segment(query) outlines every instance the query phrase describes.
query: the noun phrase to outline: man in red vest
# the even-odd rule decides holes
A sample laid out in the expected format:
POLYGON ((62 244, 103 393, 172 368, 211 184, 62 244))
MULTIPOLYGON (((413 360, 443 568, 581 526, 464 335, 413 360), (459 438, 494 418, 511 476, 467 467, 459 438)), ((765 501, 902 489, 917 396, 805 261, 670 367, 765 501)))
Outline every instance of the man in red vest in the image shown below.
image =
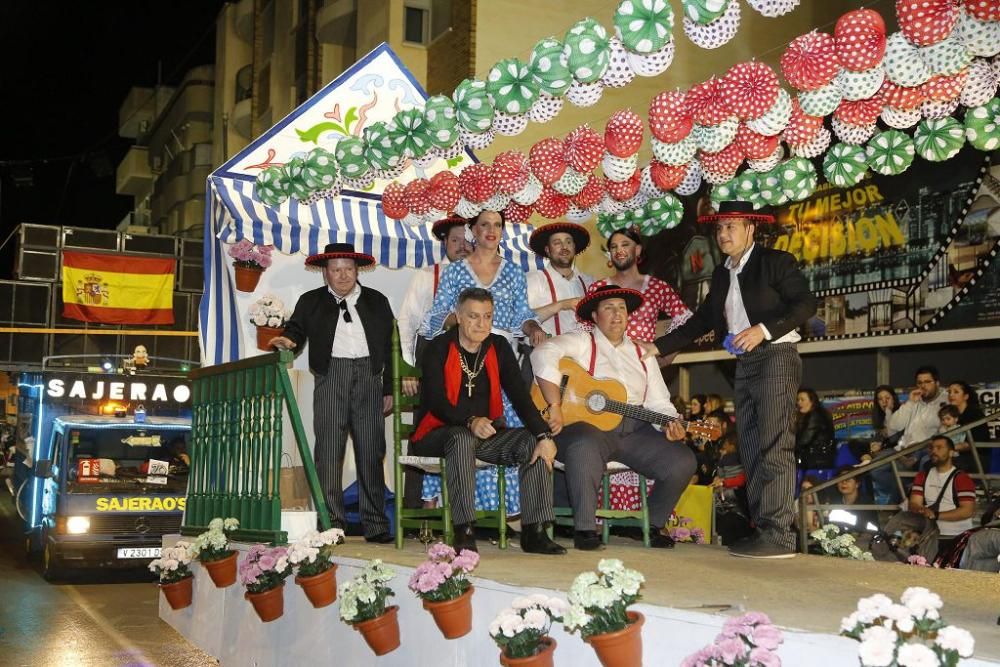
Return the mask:
POLYGON ((563 554, 565 549, 547 537, 546 529, 553 520, 551 470, 556 450, 548 425, 534 405, 523 382, 512 350, 504 338, 491 333, 493 314, 493 296, 483 288, 469 288, 460 293, 456 308, 457 326, 431 340, 422 358, 421 406, 425 411, 411 440, 411 453, 422 456, 441 456, 446 459, 448 492, 455 531, 454 549, 476 549, 474 526, 474 503, 476 459, 493 464, 519 467, 522 520, 521 548, 528 553, 563 554), (501 391, 506 393, 525 428, 504 429, 501 391))

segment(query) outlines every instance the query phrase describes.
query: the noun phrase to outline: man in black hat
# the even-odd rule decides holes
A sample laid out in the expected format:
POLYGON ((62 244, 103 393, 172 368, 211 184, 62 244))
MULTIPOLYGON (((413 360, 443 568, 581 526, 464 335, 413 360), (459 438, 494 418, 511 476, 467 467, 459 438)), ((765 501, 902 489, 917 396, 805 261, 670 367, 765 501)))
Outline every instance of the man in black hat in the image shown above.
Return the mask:
POLYGON ((385 416, 392 408, 392 398, 390 362, 393 315, 389 302, 382 293, 358 284, 358 269, 375 265, 374 256, 358 252, 348 243, 327 244, 325 252, 308 257, 306 265, 322 271, 326 285, 305 293, 299 299, 282 335, 271 340, 269 345, 282 349, 296 349, 309 342, 309 366, 315 377, 314 400, 315 462, 333 524, 343 529, 345 522, 342 477, 348 433, 352 439, 360 491, 360 510, 365 540, 383 544, 393 541, 384 507, 385 416))
POLYGON ((543 329, 550 336, 559 335, 575 330, 581 326, 575 316, 575 307, 594 279, 577 271, 574 265, 576 257, 590 245, 590 235, 586 228, 579 224, 568 222, 556 222, 535 228, 529 239, 529 246, 535 254, 548 259, 548 266, 540 271, 531 272, 526 275, 528 306, 536 313, 543 329))
POLYGON ((578 550, 601 549, 601 540, 596 531, 596 517, 601 481, 608 461, 620 462, 654 481, 655 487, 649 499, 650 525, 657 527, 651 536, 651 547, 673 548, 674 540, 661 532, 696 468, 695 456, 684 443, 685 431, 677 421, 670 421, 665 429, 626 415, 613 431, 605 432, 583 421, 563 426, 560 361, 564 356, 578 363, 593 377, 616 380, 626 388, 628 404, 674 418, 679 417, 657 364, 644 361, 644 350, 626 334, 630 313, 641 306, 644 297, 638 291, 610 285, 597 288, 580 301, 575 311, 580 321, 594 323, 593 332, 579 330, 546 340, 532 353, 532 363, 538 384, 547 403, 548 424, 555 435, 556 458, 565 465, 566 482, 574 515, 574 544, 578 550))
POLYGON ((754 231, 759 223, 774 223, 774 216, 756 211, 746 202, 721 202, 718 213, 699 217, 699 222, 716 223, 716 242, 728 259, 713 272, 710 290, 701 306, 687 322, 646 349, 662 356, 678 351, 710 330, 736 358, 735 398, 739 453, 748 477, 747 494, 756 531, 752 537, 729 546, 732 555, 754 558, 788 558, 794 556, 795 536, 792 530, 795 475, 794 436, 791 430, 802 367, 795 344, 801 339, 796 330, 816 312, 816 301, 792 254, 754 244, 754 231))

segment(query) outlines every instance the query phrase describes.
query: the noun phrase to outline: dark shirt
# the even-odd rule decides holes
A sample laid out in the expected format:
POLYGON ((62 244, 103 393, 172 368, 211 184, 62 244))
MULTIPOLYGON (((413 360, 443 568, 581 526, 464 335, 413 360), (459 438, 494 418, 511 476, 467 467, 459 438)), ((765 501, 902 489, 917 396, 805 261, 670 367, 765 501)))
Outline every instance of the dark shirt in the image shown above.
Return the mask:
POLYGON ((467 389, 467 377, 463 371, 457 404, 453 406, 447 399, 444 371, 451 343, 455 343, 470 369, 478 368, 477 355, 481 364, 491 346, 496 349, 500 380, 503 392, 507 395, 515 411, 527 428, 536 436, 550 430, 534 404, 521 377, 521 372, 510 345, 503 337, 492 333, 482 344, 481 355, 467 353, 458 343, 458 326, 434 338, 427 347, 422 360, 421 405, 446 425, 466 425, 470 417, 488 417, 491 385, 485 364, 482 371, 475 379, 471 399, 467 389))
MULTIPOLYGON (((981 419, 985 416, 982 410, 977 406, 967 405, 965 411, 959 414, 958 424, 963 426, 981 419)), ((986 423, 974 428, 969 432, 973 441, 978 444, 991 441, 989 439, 988 427, 986 423)))
POLYGON ((836 452, 833 440, 834 434, 832 421, 824 412, 818 409, 813 409, 807 414, 798 416, 796 432, 796 442, 795 446, 796 456, 802 466, 812 469, 832 468, 835 463, 836 452))

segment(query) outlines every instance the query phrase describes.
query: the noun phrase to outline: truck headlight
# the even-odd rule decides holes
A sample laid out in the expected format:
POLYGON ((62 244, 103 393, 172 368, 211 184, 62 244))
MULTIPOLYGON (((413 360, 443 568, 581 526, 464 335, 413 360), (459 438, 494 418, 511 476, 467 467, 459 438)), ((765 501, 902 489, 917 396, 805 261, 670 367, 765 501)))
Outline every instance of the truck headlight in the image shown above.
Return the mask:
POLYGON ((86 516, 71 516, 67 518, 66 527, 67 534, 83 534, 88 532, 90 527, 90 519, 86 516))

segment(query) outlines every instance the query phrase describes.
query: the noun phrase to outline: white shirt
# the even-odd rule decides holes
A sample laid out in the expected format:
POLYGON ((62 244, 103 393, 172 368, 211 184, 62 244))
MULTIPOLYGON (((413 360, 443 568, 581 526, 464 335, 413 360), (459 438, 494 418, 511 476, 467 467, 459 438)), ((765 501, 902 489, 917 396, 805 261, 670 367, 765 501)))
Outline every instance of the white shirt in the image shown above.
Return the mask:
POLYGON ((597 348, 596 361, 593 374, 595 378, 616 380, 625 386, 627 393, 627 402, 632 405, 640 405, 650 410, 675 417, 680 416, 670 400, 670 394, 657 364, 652 360, 647 360, 644 366, 633 342, 626 335, 620 345, 614 346, 601 331, 594 327, 592 340, 590 332, 579 330, 549 339, 536 348, 531 356, 533 370, 536 376, 558 385, 562 382, 558 366, 561 358, 568 357, 579 364, 585 369, 589 369, 594 342, 597 348))
POLYGON ((886 425, 892 432, 903 431, 896 449, 899 449, 926 440, 937 433, 940 428, 940 420, 938 414, 941 407, 948 403, 940 388, 936 395, 928 400, 908 401, 902 404, 898 410, 887 418, 886 425))
POLYGON ((414 277, 401 305, 397 319, 403 359, 411 366, 415 364, 415 351, 417 335, 424 317, 430 310, 433 303, 436 282, 447 263, 446 259, 444 262, 418 271, 414 277))
MULTIPOLYGON (((729 332, 735 334, 739 333, 751 326, 742 297, 738 277, 744 268, 756 244, 751 244, 750 248, 745 252, 736 266, 732 267, 732 257, 726 257, 725 266, 730 271, 730 284, 725 303, 724 310, 729 332)), ((771 342, 776 343, 794 343, 800 341, 802 336, 794 329, 778 339, 771 342)), ((768 341, 772 340, 772 335, 761 321, 760 325, 768 341)))
MULTIPOLYGON (((932 467, 927 473, 924 486, 923 497, 924 507, 930 507, 941 494, 941 501, 937 512, 942 513, 958 508, 954 502, 954 495, 950 485, 942 496, 941 492, 944 484, 954 467, 943 473, 939 472, 936 467, 932 467)), ((946 537, 955 536, 974 527, 974 522, 972 517, 963 520, 951 521, 938 519, 937 523, 941 535, 946 537)), ((955 484, 953 479, 951 484, 955 484)))
POLYGON ((356 359, 370 356, 364 330, 356 305, 361 292, 361 284, 356 284, 353 290, 345 297, 341 297, 328 287, 330 292, 336 300, 339 307, 340 302, 346 300, 347 308, 352 320, 350 323, 346 322, 342 311, 337 310, 338 321, 331 352, 331 357, 356 359))
MULTIPOLYGON (((529 307, 534 310, 564 299, 579 298, 585 295, 587 289, 593 281, 591 277, 578 272, 575 268, 568 279, 548 264, 544 270, 531 272, 526 275, 527 298, 529 307)), ((562 310, 540 324, 543 330, 551 336, 563 334, 579 329, 580 325, 573 310, 562 310)))

